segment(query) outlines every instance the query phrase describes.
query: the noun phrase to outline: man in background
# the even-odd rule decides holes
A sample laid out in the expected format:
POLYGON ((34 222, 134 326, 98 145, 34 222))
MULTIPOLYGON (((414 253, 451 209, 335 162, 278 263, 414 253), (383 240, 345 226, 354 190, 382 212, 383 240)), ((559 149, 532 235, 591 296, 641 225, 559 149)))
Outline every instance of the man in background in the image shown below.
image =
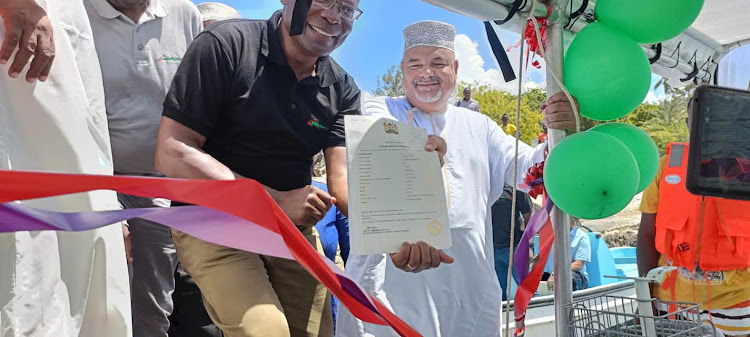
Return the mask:
POLYGON ((234 8, 229 6, 222 3, 214 2, 205 2, 207 3, 202 3, 197 6, 201 14, 203 21, 204 28, 215 22, 231 19, 236 19, 241 17, 240 13, 234 8))
MULTIPOLYGON (((570 217, 571 229, 570 233, 571 253, 571 279, 573 291, 585 289, 588 287, 589 279, 587 271, 586 264, 592 262, 592 255, 590 237, 580 229, 580 220, 576 218, 570 217)), ((553 279, 553 259, 549 259, 545 267, 545 272, 542 279, 547 281, 548 290, 552 290, 554 286, 553 279)))
POLYGON ((459 100, 459 101, 456 105, 456 106, 466 108, 473 111, 478 112, 480 112, 479 102, 471 98, 472 90, 468 87, 463 89, 463 99, 459 100))
MULTIPOLYGON (((508 135, 515 137, 516 135, 517 129, 516 125, 513 124, 509 122, 509 116, 507 113, 502 115, 501 119, 502 123, 501 127, 504 132, 508 135)), ((519 131, 518 136, 519 138, 521 135, 519 131)))
POLYGON ((548 132, 547 127, 543 124, 541 125, 542 131, 538 137, 538 141, 539 143, 543 143, 547 141, 548 137, 548 132))
MULTIPOLYGON (((514 237, 513 246, 517 248, 523 233, 524 227, 530 217, 531 211, 531 203, 528 194, 518 190, 516 196, 516 212, 515 223, 511 225, 512 205, 512 186, 506 185, 500 198, 491 206, 493 233, 495 268, 500 285, 502 289, 502 295, 503 301, 507 300, 507 297, 510 292, 508 285, 508 274, 511 228, 514 232, 514 237)), ((512 275, 517 284, 518 280, 514 264, 512 275)))
MULTIPOLYGON (((203 29, 201 16, 196 7, 187 0, 84 0, 91 24, 102 73, 114 163, 115 175, 163 176, 155 167, 154 160, 157 134, 164 99, 176 71, 189 44, 203 29)), ((173 309, 172 295, 175 285, 174 274, 178 258, 167 226, 137 218, 128 221, 133 248, 132 281, 133 337, 166 337, 169 326, 168 317, 173 309)), ((118 198, 124 208, 170 207, 170 201, 162 198, 147 198, 119 193, 118 198)))
MULTIPOLYGON (((349 253, 349 219, 334 205, 316 225, 315 228, 318 232, 322 248, 325 256, 343 270, 349 253)), ((334 326, 334 335, 339 304, 339 300, 331 295, 331 305, 332 319, 334 326)), ((311 185, 328 193, 327 184, 315 180, 314 178, 311 185)))

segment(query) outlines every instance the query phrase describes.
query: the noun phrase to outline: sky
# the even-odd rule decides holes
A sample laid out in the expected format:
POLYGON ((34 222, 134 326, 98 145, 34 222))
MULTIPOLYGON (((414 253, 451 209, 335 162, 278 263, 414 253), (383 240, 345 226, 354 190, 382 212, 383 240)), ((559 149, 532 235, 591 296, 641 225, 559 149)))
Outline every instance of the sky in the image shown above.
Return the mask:
MULTIPOLYGON (((513 93, 517 92, 518 85, 517 81, 506 83, 503 79, 488 42, 484 27, 481 21, 459 15, 419 0, 362 0, 359 6, 364 13, 355 24, 352 32, 344 44, 332 53, 332 57, 346 70, 350 73, 363 91, 370 93, 377 89, 377 78, 401 60, 403 45, 402 29, 412 23, 423 20, 436 20, 446 22, 456 26, 456 54, 459 61, 458 81, 487 84, 495 88, 513 93)), ((224 3, 237 9, 244 18, 259 19, 267 19, 275 11, 282 7, 280 0, 210 0, 224 3)), ((545 69, 536 69, 531 66, 524 70, 523 88, 545 87, 545 69)), ((512 32, 500 31, 500 40, 506 48, 514 46, 520 41, 520 35, 512 32)), ((518 75, 519 48, 512 48, 508 55, 518 75)), ((663 95, 663 91, 656 92, 652 89, 645 101, 655 102, 663 95)), ((652 87, 660 77, 653 75, 652 80, 652 87)), ((201 0, 191 0, 196 3, 205 2, 201 0)))

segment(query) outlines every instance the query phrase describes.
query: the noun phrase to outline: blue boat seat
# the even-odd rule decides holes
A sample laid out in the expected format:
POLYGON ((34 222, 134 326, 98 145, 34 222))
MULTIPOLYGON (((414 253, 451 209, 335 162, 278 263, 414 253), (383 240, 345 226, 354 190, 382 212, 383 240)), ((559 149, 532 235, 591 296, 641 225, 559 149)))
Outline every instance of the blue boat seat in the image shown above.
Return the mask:
POLYGON ((618 272, 618 275, 622 276, 633 277, 638 277, 638 271, 636 255, 636 247, 617 247, 615 248, 611 248, 610 251, 614 257, 618 272))
MULTIPOLYGON (((598 231, 587 233, 591 243, 592 261, 586 264, 587 273, 589 274, 589 288, 618 282, 621 280, 603 277, 606 275, 618 275, 625 276, 618 272, 615 258, 598 231)), ((538 236, 534 236, 534 254, 538 254, 539 242, 538 236)), ((552 253, 546 264, 547 270, 551 270, 553 265, 552 253)), ((623 251, 619 256, 625 257, 627 253, 623 251)))

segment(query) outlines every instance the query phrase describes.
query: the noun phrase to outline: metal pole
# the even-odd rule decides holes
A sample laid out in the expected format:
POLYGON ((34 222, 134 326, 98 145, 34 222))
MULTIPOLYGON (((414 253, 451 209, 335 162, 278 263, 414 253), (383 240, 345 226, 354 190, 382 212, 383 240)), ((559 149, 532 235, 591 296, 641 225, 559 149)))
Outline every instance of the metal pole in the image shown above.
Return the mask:
MULTIPOLYGON (((556 337, 567 337, 571 335, 566 327, 569 317, 564 305, 572 303, 571 249, 570 244, 570 217, 556 207, 552 211, 552 222, 555 238, 552 254, 554 258, 554 267, 555 325, 556 337)), ((548 98, 562 90, 550 73, 552 70, 562 81, 563 77, 563 56, 564 52, 563 31, 565 20, 550 21, 546 31, 547 73, 546 80, 548 98)), ((566 135, 566 131, 549 129, 550 148, 554 148, 566 135)), ((552 0, 550 4, 554 12, 563 13, 569 0, 552 0)))

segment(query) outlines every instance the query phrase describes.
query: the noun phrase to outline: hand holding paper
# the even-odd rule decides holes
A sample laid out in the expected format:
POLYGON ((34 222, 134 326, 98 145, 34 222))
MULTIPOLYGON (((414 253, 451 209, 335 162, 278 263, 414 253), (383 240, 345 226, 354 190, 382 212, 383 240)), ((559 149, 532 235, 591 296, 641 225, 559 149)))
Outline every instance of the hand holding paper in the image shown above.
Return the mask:
POLYGON ((360 116, 346 116, 346 124, 349 200, 350 237, 353 252, 360 255, 369 254, 395 253, 393 262, 409 271, 420 270, 449 261, 449 257, 442 255, 436 250, 451 247, 451 241, 445 185, 441 168, 441 160, 447 149, 446 141, 439 137, 427 137, 426 130, 388 119, 360 116), (402 249, 403 242, 415 243, 421 240, 422 244, 412 244, 402 249), (433 253, 438 254, 433 262, 433 253))
POLYGON ((390 254, 391 259, 396 267, 405 271, 417 273, 427 269, 436 268, 442 263, 451 264, 454 262, 454 258, 440 250, 438 250, 422 241, 415 244, 410 244, 406 242, 402 244, 401 249, 398 253, 390 254))
POLYGON ((446 141, 442 138, 438 136, 430 135, 428 138, 424 148, 426 152, 430 152, 434 151, 438 153, 438 155, 441 167, 444 165, 444 157, 447 151, 447 145, 446 141))

